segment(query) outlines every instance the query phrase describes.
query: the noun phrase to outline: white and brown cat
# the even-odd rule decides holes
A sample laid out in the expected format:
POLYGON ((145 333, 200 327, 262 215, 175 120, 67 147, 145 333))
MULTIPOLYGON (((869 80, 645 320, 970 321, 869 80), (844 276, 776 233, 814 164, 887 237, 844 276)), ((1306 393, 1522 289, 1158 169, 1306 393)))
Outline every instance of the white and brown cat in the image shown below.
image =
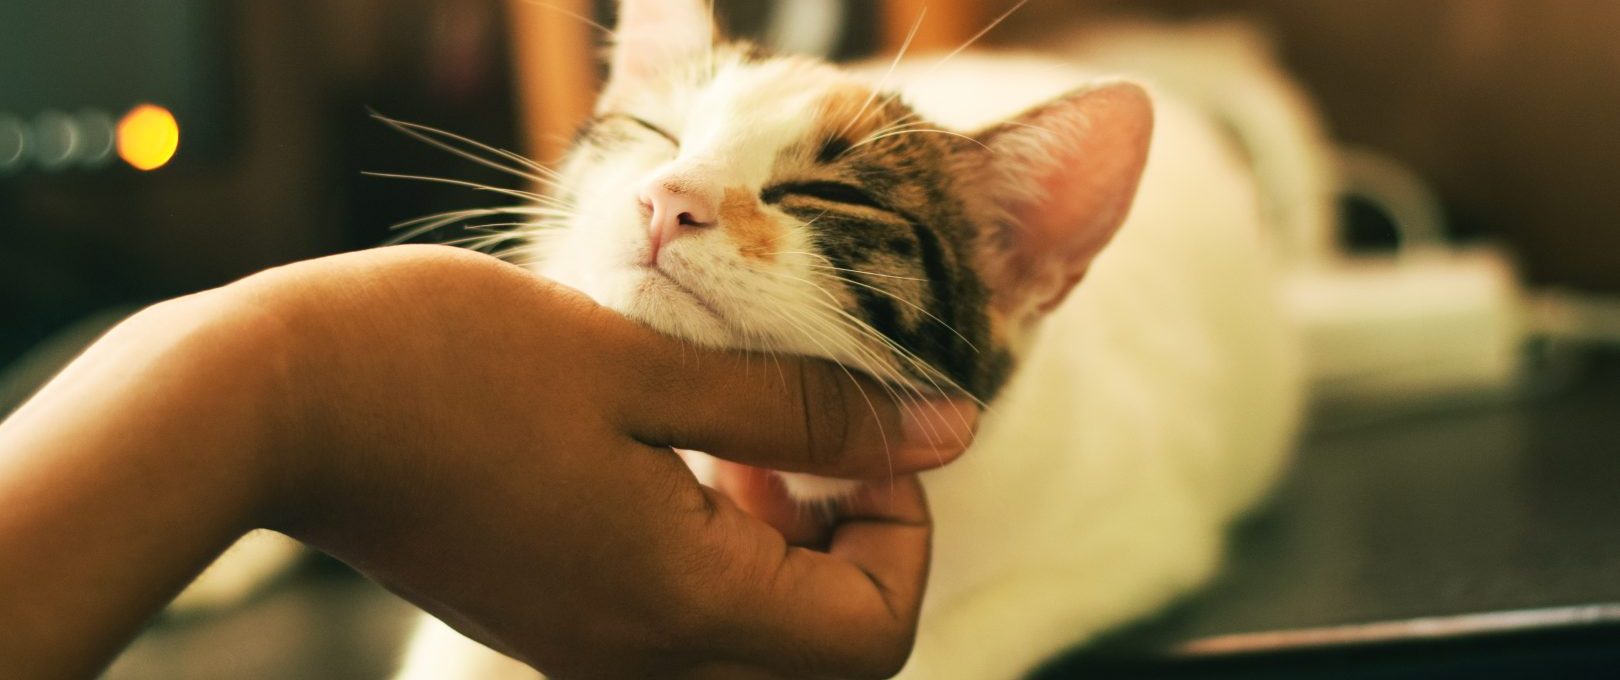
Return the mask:
MULTIPOLYGON (((1207 580, 1217 565, 1227 525, 1264 492, 1283 466, 1297 426, 1302 390, 1294 333, 1281 307, 1255 175, 1216 125, 1168 97, 1052 59, 965 54, 855 71, 716 41, 703 0, 624 0, 612 55, 612 75, 591 122, 548 193, 561 215, 533 226, 530 239, 537 270, 659 330, 710 346, 825 357, 885 380, 903 395, 965 393, 988 404, 976 445, 958 464, 923 476, 937 525, 931 582, 915 651, 903 678, 1019 678, 1057 652, 1158 609, 1207 580)), ((402 676, 411 679, 532 677, 534 673, 429 621, 410 648, 402 676)), ((791 475, 786 486, 800 501, 823 502, 848 490, 848 483, 791 475)))

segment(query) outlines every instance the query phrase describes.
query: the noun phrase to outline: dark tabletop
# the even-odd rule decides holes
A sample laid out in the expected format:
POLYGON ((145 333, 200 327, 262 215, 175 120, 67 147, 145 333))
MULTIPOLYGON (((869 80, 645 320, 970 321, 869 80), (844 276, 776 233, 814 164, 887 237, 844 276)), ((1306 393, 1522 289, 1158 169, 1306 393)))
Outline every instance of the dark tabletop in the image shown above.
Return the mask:
MULTIPOLYGON (((1038 677, 1519 677, 1523 676, 1620 677, 1620 359, 1597 359, 1574 385, 1543 396, 1312 435, 1274 499, 1238 528, 1226 567, 1212 586, 1159 617, 1057 660, 1038 677)), ((411 608, 338 566, 318 560, 241 609, 212 617, 158 623, 106 675, 114 680, 209 678, 384 678, 407 631, 411 608)))
POLYGON ((1594 356, 1576 383, 1541 396, 1312 436, 1303 447, 1299 461, 1270 504, 1238 528, 1226 566, 1212 587, 1153 621, 1135 627, 1054 663, 1041 678, 1130 676, 1223 677, 1291 677, 1308 671, 1312 677, 1518 676, 1531 670, 1620 678, 1620 360, 1594 356))

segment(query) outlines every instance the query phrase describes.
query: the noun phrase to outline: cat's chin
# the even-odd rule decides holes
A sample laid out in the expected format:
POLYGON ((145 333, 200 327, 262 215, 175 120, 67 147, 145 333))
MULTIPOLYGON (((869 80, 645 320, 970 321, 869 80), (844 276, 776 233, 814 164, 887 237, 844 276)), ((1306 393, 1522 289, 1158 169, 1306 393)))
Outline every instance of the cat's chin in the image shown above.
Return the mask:
POLYGON ((727 349, 738 348, 734 335, 724 317, 706 300, 665 273, 651 268, 641 267, 638 272, 639 276, 624 299, 608 304, 612 308, 663 333, 714 348, 727 349))
POLYGON ((863 483, 858 481, 829 478, 799 473, 778 472, 778 475, 788 495, 796 501, 804 503, 823 503, 847 498, 855 494, 861 487, 863 483))

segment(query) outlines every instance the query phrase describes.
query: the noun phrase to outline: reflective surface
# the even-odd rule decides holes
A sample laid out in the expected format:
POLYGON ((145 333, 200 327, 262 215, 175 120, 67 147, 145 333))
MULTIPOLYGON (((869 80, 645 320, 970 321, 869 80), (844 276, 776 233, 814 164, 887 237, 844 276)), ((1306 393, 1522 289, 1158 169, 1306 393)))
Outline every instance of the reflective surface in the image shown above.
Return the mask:
MULTIPOLYGON (((1227 567, 1210 588, 1161 617, 1059 661, 1039 677, 1380 677, 1518 677, 1531 669, 1576 675, 1620 664, 1620 621, 1613 620, 1620 593, 1620 433, 1620 354, 1596 359, 1574 386, 1547 397, 1312 437, 1274 501, 1241 527, 1227 567)), ((241 609, 214 618, 160 623, 106 676, 113 680, 211 678, 382 678, 399 652, 410 622, 410 605, 329 563, 320 562, 241 609)))

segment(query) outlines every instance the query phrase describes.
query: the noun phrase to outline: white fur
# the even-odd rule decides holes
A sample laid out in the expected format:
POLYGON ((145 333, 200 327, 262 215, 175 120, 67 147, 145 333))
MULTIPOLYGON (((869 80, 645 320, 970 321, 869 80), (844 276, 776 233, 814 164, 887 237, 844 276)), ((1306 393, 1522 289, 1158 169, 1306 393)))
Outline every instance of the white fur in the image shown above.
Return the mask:
MULTIPOLYGON (((924 476, 937 524, 934 571, 917 648, 904 678, 1016 678, 1059 650, 1156 609, 1205 580, 1217 564, 1225 525, 1267 488, 1286 458, 1300 409, 1301 391, 1295 339, 1280 307, 1254 180, 1235 152, 1204 118, 1168 97, 1156 96, 1157 124, 1150 160, 1131 216, 1069 300, 1049 317, 1015 377, 987 417, 973 451, 955 466, 924 476)), ((956 126, 973 128, 1088 81, 1089 75, 1060 64, 1029 58, 965 58, 906 85, 911 101, 928 115, 956 126), (968 97, 961 83, 976 83, 968 97)))
MULTIPOLYGON (((924 477, 937 525, 934 568, 916 650, 904 678, 980 680, 1019 677, 1060 650, 1155 610, 1205 581, 1218 565, 1226 524, 1264 492, 1285 461, 1300 410, 1301 390, 1294 336, 1280 309, 1255 179, 1220 131, 1199 114, 1168 97, 1156 96, 1157 128, 1147 170, 1131 217, 1072 296, 1045 321, 1013 379, 985 417, 974 450, 957 464, 924 477)), ((707 344, 761 348, 848 359, 859 351, 832 338, 799 338, 749 301, 791 306, 806 298, 790 284, 749 278, 724 256, 723 241, 692 241, 680 261, 708 302, 732 318, 755 318, 760 326, 740 335, 694 312, 690 300, 648 288, 622 265, 637 255, 637 220, 623 187, 675 158, 656 156, 623 158, 584 181, 598 193, 580 197, 578 209, 595 227, 568 229, 551 238, 549 274, 658 327, 707 344)), ((943 68, 906 68, 899 74, 908 99, 929 118, 960 129, 975 129, 1096 79, 1055 60, 962 56, 943 68)), ((696 135, 728 160, 769 153, 796 134, 793 122, 749 109, 754 101, 737 89, 770 86, 743 73, 691 106, 736 107, 727 113, 748 118, 746 139, 716 133, 696 135)), ((437 623, 427 623, 414 646, 404 678, 533 677, 526 669, 492 670, 496 657, 437 623)), ((659 122, 682 129, 702 122, 675 118, 659 122)), ((799 493, 828 494, 839 489, 803 489, 799 493)), ((789 257, 782 267, 803 267, 789 257)))
MULTIPOLYGON (((808 337, 780 319, 779 307, 784 303, 800 307, 817 323, 825 324, 829 312, 817 306, 821 294, 801 284, 815 276, 808 229, 794 226, 780 242, 772 276, 758 276, 717 229, 674 241, 661 251, 659 262, 667 275, 703 297, 703 302, 735 323, 721 323, 685 294, 636 265, 646 259, 648 244, 635 190, 652 175, 678 173, 713 187, 761 186, 770 178, 775 152, 805 137, 816 95, 845 78, 833 68, 807 62, 777 62, 751 66, 723 63, 715 80, 701 89, 685 88, 605 98, 616 103, 602 108, 632 112, 670 131, 683 142, 678 150, 668 143, 643 143, 602 163, 573 159, 562 174, 574 178, 574 219, 539 233, 541 272, 585 292, 604 305, 618 309, 672 334, 714 347, 750 347, 799 354, 827 355, 854 362, 853 347, 832 347, 833 338, 808 337)), ((776 213, 783 224, 797 225, 797 220, 776 213)))

